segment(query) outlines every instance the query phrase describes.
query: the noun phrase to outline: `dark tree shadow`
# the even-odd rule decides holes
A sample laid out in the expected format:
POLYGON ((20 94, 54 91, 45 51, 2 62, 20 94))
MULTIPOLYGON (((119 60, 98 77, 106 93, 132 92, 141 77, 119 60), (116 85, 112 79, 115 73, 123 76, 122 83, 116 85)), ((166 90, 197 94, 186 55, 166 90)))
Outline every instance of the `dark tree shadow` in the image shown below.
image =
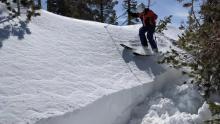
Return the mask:
POLYGON ((27 34, 31 34, 31 32, 28 26, 27 27, 28 23, 26 22, 21 20, 18 22, 17 23, 14 21, 15 24, 12 24, 8 21, 11 19, 7 19, 7 20, 0 21, 0 48, 4 46, 3 45, 4 40, 8 39, 9 38, 11 37, 9 36, 13 36, 18 38, 18 40, 21 40, 25 38, 23 37, 27 34))
POLYGON ((133 55, 133 52, 132 54, 131 50, 124 49, 122 53, 122 57, 126 63, 128 63, 132 61, 135 63, 138 69, 144 71, 149 74, 149 73, 153 73, 154 76, 160 75, 162 73, 166 71, 163 65, 159 64, 158 64, 157 60, 158 62, 158 57, 156 56, 137 56, 133 55))

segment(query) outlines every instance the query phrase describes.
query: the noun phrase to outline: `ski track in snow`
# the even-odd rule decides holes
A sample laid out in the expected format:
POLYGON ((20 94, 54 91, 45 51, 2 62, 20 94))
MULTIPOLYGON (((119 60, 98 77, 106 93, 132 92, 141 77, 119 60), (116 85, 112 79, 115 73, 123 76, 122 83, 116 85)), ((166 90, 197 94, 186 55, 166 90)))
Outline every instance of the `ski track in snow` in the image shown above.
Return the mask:
MULTIPOLYGON (((67 122, 64 124, 69 124, 72 116, 76 117, 78 123, 85 120, 81 117, 74 114, 75 113, 86 116, 85 124, 90 121, 89 116, 94 117, 96 112, 100 112, 100 116, 107 112, 118 113, 118 115, 108 113, 110 120, 104 124, 111 124, 117 122, 120 124, 130 117, 131 109, 144 99, 145 96, 151 92, 159 90, 162 85, 152 83, 161 75, 165 74, 168 70, 165 66, 156 64, 158 58, 154 57, 145 58, 133 56, 129 51, 125 50, 119 46, 120 43, 138 39, 137 35, 138 26, 128 26, 119 27, 110 25, 107 30, 103 27, 107 25, 95 22, 85 21, 59 16, 42 10, 42 16, 35 18, 28 26, 21 22, 18 26, 12 27, 5 25, 0 25, 0 40, 1 45, 0 52, 0 124, 31 124, 36 123, 40 124, 52 122, 67 122), (139 83, 129 69, 130 67, 133 73, 142 81, 139 83), (100 110, 98 105, 104 108, 108 105, 109 109, 100 110), (142 90, 142 85, 150 91, 142 90), (122 108, 116 107, 117 104, 120 104, 122 108), (113 107, 118 109, 111 110, 113 107), (124 118, 120 120, 119 117, 124 118), (119 49, 120 53, 116 50, 119 49)), ((167 37, 158 35, 159 47, 163 52, 169 50, 170 43, 167 37)), ((102 124, 98 117, 93 124, 102 124)), ((11 25, 15 22, 10 21, 11 25)), ((152 97, 152 101, 156 100, 152 97)))

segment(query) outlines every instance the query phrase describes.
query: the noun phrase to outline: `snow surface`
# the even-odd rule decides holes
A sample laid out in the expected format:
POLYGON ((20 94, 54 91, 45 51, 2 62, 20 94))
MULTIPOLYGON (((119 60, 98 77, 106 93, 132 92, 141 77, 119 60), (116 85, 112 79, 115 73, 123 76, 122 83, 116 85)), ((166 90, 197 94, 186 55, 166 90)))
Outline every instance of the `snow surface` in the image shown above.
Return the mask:
POLYGON ((169 29, 164 31, 165 34, 167 34, 165 35, 171 39, 176 40, 180 39, 179 38, 179 36, 181 36, 183 32, 183 30, 180 30, 176 28, 171 26, 172 25, 168 25, 167 28, 169 29))
MULTIPOLYGON (((134 56, 131 52, 120 47, 119 43, 124 43, 130 40, 137 41, 137 26, 122 26, 124 27, 110 26, 104 28, 105 24, 94 22, 84 21, 60 16, 41 10, 41 17, 35 18, 28 26, 24 21, 19 21, 19 24, 14 24, 18 19, 0 24, 0 61, 0 124, 72 124, 86 124, 90 123, 95 124, 122 124, 130 120, 132 109, 152 93, 159 91, 166 84, 173 82, 177 82, 182 79, 181 73, 176 70, 173 70, 163 65, 157 64, 158 56, 146 57, 140 57, 134 56)), ((167 51, 172 44, 167 36, 158 36, 158 44, 161 51, 167 51)))

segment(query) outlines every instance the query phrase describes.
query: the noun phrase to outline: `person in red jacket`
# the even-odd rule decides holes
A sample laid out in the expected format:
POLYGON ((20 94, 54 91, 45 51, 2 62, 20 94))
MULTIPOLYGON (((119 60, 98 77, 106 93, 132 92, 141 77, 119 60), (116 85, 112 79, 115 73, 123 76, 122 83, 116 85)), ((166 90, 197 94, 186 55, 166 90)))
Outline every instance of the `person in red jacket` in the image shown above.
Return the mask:
POLYGON ((140 18, 142 22, 143 26, 139 29, 139 35, 141 42, 142 45, 145 51, 149 51, 148 48, 148 44, 147 40, 148 39, 149 42, 153 51, 157 53, 158 52, 158 48, 156 43, 153 37, 155 30, 156 24, 156 20, 158 16, 151 10, 149 8, 145 8, 145 5, 142 3, 137 6, 137 13, 133 13, 128 10, 128 14, 133 17, 140 18), (147 39, 146 38, 145 34, 147 31, 147 39))

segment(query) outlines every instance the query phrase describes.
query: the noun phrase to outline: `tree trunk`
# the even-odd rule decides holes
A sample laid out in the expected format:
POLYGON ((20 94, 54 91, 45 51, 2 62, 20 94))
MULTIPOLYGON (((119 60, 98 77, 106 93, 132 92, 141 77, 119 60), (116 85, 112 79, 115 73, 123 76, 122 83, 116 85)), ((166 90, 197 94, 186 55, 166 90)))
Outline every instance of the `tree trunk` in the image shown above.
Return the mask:
POLYGON ((17 0, 17 13, 19 17, 20 15, 20 0, 17 0))
POLYGON ((41 1, 42 0, 38 0, 38 6, 40 10, 42 8, 41 1))
MULTIPOLYGON (((126 1, 129 3, 127 3, 128 5, 128 11, 130 11, 131 7, 131 2, 130 4, 131 0, 126 1)), ((128 25, 131 25, 131 17, 128 13, 128 25)))
POLYGON ((100 20, 103 24, 104 22, 104 11, 103 4, 103 0, 100 0, 100 14, 101 18, 100 16, 101 20, 100 20))

